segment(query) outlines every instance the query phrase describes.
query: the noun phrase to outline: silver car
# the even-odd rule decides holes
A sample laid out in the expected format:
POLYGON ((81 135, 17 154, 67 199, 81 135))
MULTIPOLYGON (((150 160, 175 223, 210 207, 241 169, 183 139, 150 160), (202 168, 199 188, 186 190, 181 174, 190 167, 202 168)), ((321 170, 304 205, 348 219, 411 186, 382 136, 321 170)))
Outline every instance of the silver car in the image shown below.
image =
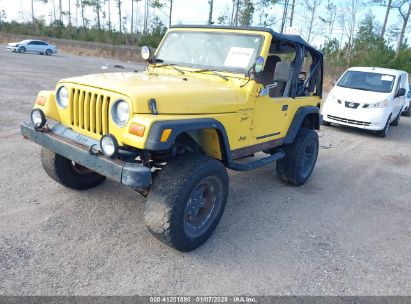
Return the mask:
POLYGON ((47 42, 39 40, 23 40, 23 41, 16 43, 9 43, 6 48, 14 52, 24 53, 28 52, 32 53, 36 53, 50 55, 57 53, 57 49, 56 46, 47 43, 47 42))

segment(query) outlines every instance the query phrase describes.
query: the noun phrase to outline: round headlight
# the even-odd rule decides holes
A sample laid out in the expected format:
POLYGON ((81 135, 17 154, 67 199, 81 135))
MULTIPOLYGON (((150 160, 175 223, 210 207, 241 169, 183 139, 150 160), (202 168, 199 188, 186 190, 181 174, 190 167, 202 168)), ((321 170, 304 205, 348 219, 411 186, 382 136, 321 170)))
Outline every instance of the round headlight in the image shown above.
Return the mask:
POLYGON ((147 46, 143 46, 141 49, 141 55, 144 60, 149 60, 151 56, 151 51, 149 47, 147 46))
POLYGON ((60 107, 64 108, 68 108, 67 107, 69 103, 69 93, 67 88, 63 86, 59 88, 57 92, 57 101, 60 107))
POLYGON ((37 128, 43 128, 47 121, 45 115, 43 111, 39 109, 33 109, 31 113, 31 120, 34 125, 37 128))
POLYGON ((130 109, 129 105, 126 101, 122 100, 118 100, 113 104, 112 109, 112 118, 115 123, 119 126, 122 127, 126 125, 129 119, 130 115, 130 109))
POLYGON ((103 136, 100 141, 100 147, 102 152, 108 157, 113 157, 117 154, 119 146, 118 147, 118 143, 114 136, 110 134, 107 134, 103 136))

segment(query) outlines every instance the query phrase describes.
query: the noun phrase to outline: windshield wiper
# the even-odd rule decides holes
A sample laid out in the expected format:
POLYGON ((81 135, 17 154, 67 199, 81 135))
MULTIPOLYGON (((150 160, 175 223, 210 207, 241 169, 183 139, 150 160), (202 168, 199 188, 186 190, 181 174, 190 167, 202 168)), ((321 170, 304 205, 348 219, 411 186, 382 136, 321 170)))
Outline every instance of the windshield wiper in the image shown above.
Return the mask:
POLYGON ((199 69, 201 70, 196 70, 192 72, 195 73, 210 72, 213 74, 218 76, 227 81, 229 80, 228 77, 225 76, 213 70, 207 69, 199 69))
POLYGON ((155 62, 159 62, 161 63, 160 65, 154 64, 153 67, 170 67, 182 74, 184 74, 186 73, 182 70, 176 67, 175 64, 167 63, 163 63, 163 60, 161 59, 155 59, 155 62))

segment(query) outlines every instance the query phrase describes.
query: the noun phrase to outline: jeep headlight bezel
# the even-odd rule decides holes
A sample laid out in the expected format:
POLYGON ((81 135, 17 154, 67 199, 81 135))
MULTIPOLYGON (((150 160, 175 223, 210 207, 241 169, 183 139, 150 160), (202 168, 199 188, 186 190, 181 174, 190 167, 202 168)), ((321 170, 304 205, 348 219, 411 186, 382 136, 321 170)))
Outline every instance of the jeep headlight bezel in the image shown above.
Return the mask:
POLYGON ((112 119, 117 126, 119 127, 123 127, 127 125, 129 121, 131 112, 131 109, 129 104, 126 100, 122 99, 117 99, 113 104, 111 108, 111 115, 112 119))
POLYGON ((69 91, 65 86, 61 86, 57 91, 56 96, 57 103, 62 109, 66 109, 68 107, 69 103, 69 91))

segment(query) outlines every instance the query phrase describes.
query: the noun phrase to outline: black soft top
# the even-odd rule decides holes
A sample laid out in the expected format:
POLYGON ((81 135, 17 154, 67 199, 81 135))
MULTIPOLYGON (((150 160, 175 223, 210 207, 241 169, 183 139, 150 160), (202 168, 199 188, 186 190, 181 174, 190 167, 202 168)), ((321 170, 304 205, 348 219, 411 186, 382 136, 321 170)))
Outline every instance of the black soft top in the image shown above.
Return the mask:
POLYGON ((270 28, 262 27, 238 27, 234 26, 212 25, 174 25, 170 28, 188 28, 186 29, 192 28, 215 29, 219 29, 240 30, 255 31, 266 32, 270 33, 273 37, 273 38, 278 39, 283 41, 301 45, 303 46, 311 52, 314 52, 322 56, 321 52, 313 47, 300 36, 298 35, 289 35, 278 33, 274 31, 270 28))

